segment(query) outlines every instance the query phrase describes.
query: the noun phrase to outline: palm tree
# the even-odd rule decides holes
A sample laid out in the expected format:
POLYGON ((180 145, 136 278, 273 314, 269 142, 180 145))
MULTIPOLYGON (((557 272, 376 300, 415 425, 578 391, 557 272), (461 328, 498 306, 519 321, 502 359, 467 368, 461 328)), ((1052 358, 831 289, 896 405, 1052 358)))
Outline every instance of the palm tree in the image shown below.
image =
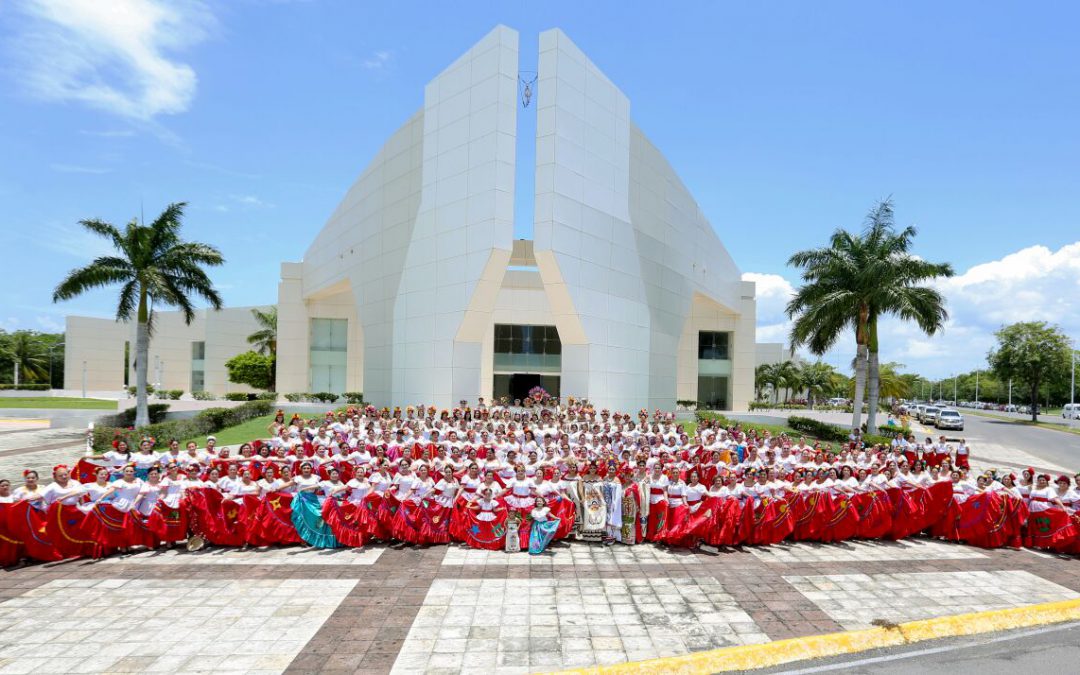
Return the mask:
POLYGON ((796 389, 800 387, 799 371, 794 362, 789 360, 776 364, 774 393, 776 400, 775 402, 779 403, 779 398, 778 394, 781 387, 787 390, 787 398, 790 398, 790 393, 792 389, 796 389))
POLYGON ((772 373, 774 364, 765 363, 757 366, 755 370, 755 398, 758 400, 762 399, 765 388, 768 387, 772 378, 772 373))
POLYGON ((861 287, 863 283, 861 271, 868 265, 868 253, 861 237, 839 228, 830 238, 829 246, 794 253, 789 259, 788 265, 803 268, 802 277, 803 283, 786 307, 787 315, 794 319, 790 335, 792 348, 805 344, 814 355, 821 356, 828 352, 845 331, 854 330, 857 346, 854 403, 852 429, 861 427, 861 415, 866 378, 869 308, 861 287))
POLYGON ((225 261, 216 248, 203 243, 184 241, 179 237, 185 202, 171 204, 149 225, 141 225, 134 218, 122 231, 114 225, 96 219, 79 221, 81 225, 92 233, 109 238, 118 255, 99 257, 88 265, 71 271, 54 291, 53 301, 58 302, 76 297, 91 289, 121 284, 116 315, 118 321, 136 320, 135 364, 136 370, 136 426, 144 426, 149 423, 147 407, 147 368, 149 341, 152 333, 154 304, 177 307, 183 312, 186 322, 190 323, 195 317, 192 296, 202 297, 215 310, 221 308, 222 302, 203 266, 219 266, 225 261))
POLYGON ((845 330, 854 330, 857 347, 852 428, 860 428, 863 399, 869 371, 868 432, 874 432, 879 388, 878 349, 878 318, 889 315, 914 321, 930 336, 942 328, 947 317, 942 296, 935 289, 918 285, 941 276, 952 276, 951 265, 930 263, 915 257, 909 252, 916 230, 911 226, 898 233, 894 231, 892 202, 886 199, 869 212, 862 234, 854 234, 840 228, 831 236, 829 246, 794 253, 789 260, 790 265, 802 268, 803 285, 788 304, 786 313, 794 319, 791 335, 793 346, 805 344, 816 356, 826 354, 845 330))
POLYGON ((13 362, 14 383, 16 389, 24 377, 28 381, 36 381, 47 377, 47 361, 41 344, 30 331, 21 330, 15 332, 9 336, 0 347, 0 353, 13 362))
POLYGON ((884 200, 869 214, 864 237, 871 251, 871 267, 867 271, 868 280, 875 281, 870 298, 868 361, 869 368, 867 433, 876 433, 876 416, 881 387, 879 361, 878 320, 883 316, 894 316, 906 321, 914 321, 925 334, 931 336, 943 329, 948 317, 944 297, 933 287, 922 285, 941 277, 951 277, 955 273, 949 263, 931 263, 911 254, 910 250, 917 230, 910 225, 899 232, 895 231, 893 210, 891 200, 884 200))
POLYGON ((910 379, 898 371, 904 365, 890 362, 880 365, 879 382, 879 393, 881 397, 893 400, 910 397, 912 390, 910 379))
POLYGON ((823 397, 834 389, 836 372, 833 367, 823 362, 819 361, 814 363, 803 363, 799 371, 800 388, 806 389, 809 407, 812 411, 817 398, 823 397))
POLYGON ((272 306, 268 310, 264 311, 257 308, 252 308, 251 313, 261 328, 247 337, 247 341, 254 346, 259 354, 265 354, 276 355, 277 337, 277 325, 278 311, 276 306, 272 306))

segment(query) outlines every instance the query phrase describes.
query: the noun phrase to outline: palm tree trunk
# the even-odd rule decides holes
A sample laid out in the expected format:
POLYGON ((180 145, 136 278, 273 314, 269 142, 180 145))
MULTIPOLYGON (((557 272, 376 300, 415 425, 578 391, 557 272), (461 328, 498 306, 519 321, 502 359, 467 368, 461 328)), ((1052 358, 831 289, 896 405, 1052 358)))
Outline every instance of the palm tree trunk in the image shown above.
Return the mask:
POLYGON ((869 321, 868 360, 868 402, 867 425, 867 434, 876 434, 876 416, 878 407, 880 383, 879 358, 876 316, 869 321))
POLYGON ((13 375, 14 389, 18 389, 20 382, 20 376, 21 364, 19 359, 15 358, 13 362, 13 367, 14 371, 13 375))
POLYGON ((149 424, 148 409, 147 382, 148 350, 149 343, 148 326, 149 315, 148 311, 146 290, 141 290, 137 316, 136 339, 136 406, 135 428, 139 428, 149 424))
POLYGON ((866 345, 858 345, 855 367, 855 388, 853 404, 853 409, 852 430, 858 430, 861 428, 861 419, 864 396, 866 386, 867 366, 867 349, 866 345))
POLYGON ((880 380, 879 373, 878 351, 868 350, 868 360, 867 367, 868 373, 867 430, 867 434, 877 434, 876 421, 876 414, 878 409, 880 380))
POLYGON ((869 313, 869 307, 863 304, 859 309, 858 321, 856 328, 857 353, 855 367, 856 372, 852 428, 855 433, 861 429, 861 415, 866 383, 869 335, 868 336, 869 313))

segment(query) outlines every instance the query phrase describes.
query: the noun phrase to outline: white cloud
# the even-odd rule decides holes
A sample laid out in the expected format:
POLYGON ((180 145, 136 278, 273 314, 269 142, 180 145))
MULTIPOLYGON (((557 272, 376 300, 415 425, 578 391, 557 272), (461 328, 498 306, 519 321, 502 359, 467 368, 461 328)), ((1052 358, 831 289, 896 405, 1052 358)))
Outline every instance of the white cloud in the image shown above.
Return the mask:
POLYGON ((261 199, 254 195, 231 195, 231 198, 236 202, 242 206, 250 208, 272 208, 274 205, 261 199))
MULTIPOLYGON (((950 317, 943 332, 928 338, 913 324, 886 317, 878 327, 882 360, 904 363, 908 370, 932 377, 946 377, 955 372, 964 372, 985 366, 985 356, 995 343, 993 333, 1004 324, 1020 321, 1042 320, 1059 325, 1065 333, 1080 342, 1080 241, 1053 251, 1044 246, 1034 246, 1006 255, 1000 259, 976 265, 950 279, 939 280, 936 285, 945 296, 950 317)), ((743 279, 757 282, 758 307, 757 340, 761 342, 785 341, 790 327, 782 309, 794 291, 793 285, 781 275, 745 273, 743 279)), ((854 339, 845 334, 834 351, 841 356, 826 359, 831 363, 842 362, 845 370, 854 354, 854 339)))
POLYGON ((757 342, 778 342, 787 343, 791 324, 786 315, 786 305, 796 291, 790 281, 779 275, 747 272, 742 275, 742 280, 754 282, 756 287, 757 313, 757 342))
POLYGON ((42 315, 36 316, 36 321, 41 330, 47 332, 56 333, 65 331, 65 324, 52 316, 42 315))
POLYGON ((36 226, 26 233, 25 237, 36 244, 54 252, 64 254, 81 260, 85 264, 98 257, 118 254, 110 240, 92 233, 77 225, 66 225, 49 224, 41 226, 36 226))
POLYGON ((48 101, 76 101, 132 119, 149 120, 158 115, 181 113, 188 109, 195 93, 197 78, 192 66, 174 59, 175 53, 204 39, 213 25, 213 19, 206 6, 198 0, 171 2, 159 0, 24 0, 21 4, 28 19, 12 50, 18 55, 25 84, 33 95, 48 101))
POLYGON ((361 66, 367 70, 383 70, 389 63, 393 56, 392 52, 385 50, 380 50, 373 53, 361 62, 361 66))
POLYGON ((97 175, 109 173, 113 170, 108 168, 58 163, 49 165, 52 170, 63 173, 76 173, 93 174, 97 175))
POLYGON ((130 129, 119 129, 115 130, 81 130, 80 133, 84 135, 103 138, 120 138, 131 137, 135 135, 135 131, 130 129))

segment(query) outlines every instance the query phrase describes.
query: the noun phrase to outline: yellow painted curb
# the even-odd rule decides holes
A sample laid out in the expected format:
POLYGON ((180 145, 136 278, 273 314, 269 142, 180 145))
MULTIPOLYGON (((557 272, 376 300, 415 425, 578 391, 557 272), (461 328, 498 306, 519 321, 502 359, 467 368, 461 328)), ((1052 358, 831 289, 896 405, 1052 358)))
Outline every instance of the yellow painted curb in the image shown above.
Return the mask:
POLYGON ((48 425, 51 421, 47 418, 0 418, 0 425, 9 424, 39 424, 48 425))
POLYGON ((1080 599, 965 614, 909 622, 892 626, 781 640, 760 644, 739 646, 651 660, 562 671, 560 675, 667 674, 671 673, 690 674, 759 669, 807 659, 836 656, 936 639, 1015 629, 1080 619, 1080 599))

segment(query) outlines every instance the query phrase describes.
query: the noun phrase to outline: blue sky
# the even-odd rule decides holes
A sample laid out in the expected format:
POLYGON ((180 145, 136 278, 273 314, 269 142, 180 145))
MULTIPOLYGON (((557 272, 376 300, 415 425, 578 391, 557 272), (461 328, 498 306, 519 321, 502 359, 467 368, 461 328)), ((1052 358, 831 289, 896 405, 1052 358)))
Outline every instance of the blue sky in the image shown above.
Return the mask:
MULTIPOLYGON (((238 0, 228 3, 167 3, 156 0, 17 0, 0 5, 0 224, 10 249, 0 289, 0 328, 54 330, 68 313, 110 315, 114 296, 104 291, 58 306, 50 302, 51 289, 64 273, 102 251, 102 244, 79 232, 77 220, 95 216, 121 224, 143 211, 150 218, 171 201, 189 201, 186 235, 221 247, 229 264, 213 275, 230 306, 274 302, 279 261, 298 260, 341 196, 384 141, 422 102, 423 85, 499 22, 521 31, 523 69, 534 69, 538 31, 560 26, 631 99, 631 115, 678 171, 744 272, 759 282, 759 339, 781 339, 787 327, 780 310, 797 277, 784 263, 793 250, 821 244, 835 227, 857 227, 875 200, 892 194, 900 224, 920 227, 917 254, 953 263, 962 276, 944 285, 954 317, 945 335, 927 341, 907 326, 889 326, 884 357, 935 376, 980 365, 998 324, 1022 318, 1052 319, 1080 340, 1080 131, 1080 42, 1074 38, 1080 7, 1074 3, 912 2, 731 3, 563 2, 364 3, 326 0, 238 0)), ((527 200, 519 204, 518 234, 529 232, 527 200)), ((846 342, 829 360, 850 361, 846 342)))

